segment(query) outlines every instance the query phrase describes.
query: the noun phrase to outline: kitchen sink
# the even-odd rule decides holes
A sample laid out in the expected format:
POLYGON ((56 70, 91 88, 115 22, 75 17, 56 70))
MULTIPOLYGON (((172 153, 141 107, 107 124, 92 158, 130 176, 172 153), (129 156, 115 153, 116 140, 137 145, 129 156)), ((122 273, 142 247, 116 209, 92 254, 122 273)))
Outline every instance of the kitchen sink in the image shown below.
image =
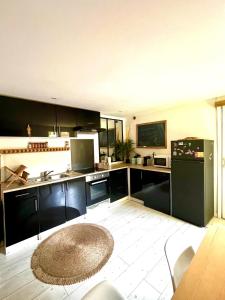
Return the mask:
POLYGON ((48 176, 49 180, 55 180, 67 177, 68 177, 70 176, 64 173, 59 173, 61 174, 55 174, 48 176))
POLYGON ((57 174, 54 174, 46 176, 47 177, 41 177, 33 178, 29 181, 40 182, 46 182, 60 179, 64 178, 69 177, 69 175, 65 173, 61 173, 57 174))

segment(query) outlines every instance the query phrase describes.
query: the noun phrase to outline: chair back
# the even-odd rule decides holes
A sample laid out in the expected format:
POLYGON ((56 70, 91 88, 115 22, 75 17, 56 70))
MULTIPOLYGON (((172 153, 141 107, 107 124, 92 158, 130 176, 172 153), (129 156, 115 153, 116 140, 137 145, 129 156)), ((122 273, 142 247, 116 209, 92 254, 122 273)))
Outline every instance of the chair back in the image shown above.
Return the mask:
POLYGON ((82 300, 125 300, 125 299, 120 293, 109 281, 105 280, 104 280, 92 288, 87 294, 83 296, 82 300))
POLYGON ((191 261, 195 254, 195 252, 190 242, 190 240, 187 236, 179 234, 175 234, 170 237, 167 240, 165 244, 164 249, 169 268, 173 287, 174 293, 184 274, 187 270, 191 262, 191 261))

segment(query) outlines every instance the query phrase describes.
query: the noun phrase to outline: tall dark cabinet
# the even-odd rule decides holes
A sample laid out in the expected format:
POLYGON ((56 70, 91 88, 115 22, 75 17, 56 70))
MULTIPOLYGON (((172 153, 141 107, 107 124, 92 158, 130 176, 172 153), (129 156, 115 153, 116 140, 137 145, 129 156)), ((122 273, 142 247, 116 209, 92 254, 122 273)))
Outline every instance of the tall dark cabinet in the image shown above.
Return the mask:
POLYGON ((214 158, 213 151, 213 141, 200 139, 201 140, 187 140, 171 141, 171 151, 172 161, 171 165, 172 183, 172 215, 186 221, 198 226, 205 226, 214 215, 214 189, 213 162, 214 158))

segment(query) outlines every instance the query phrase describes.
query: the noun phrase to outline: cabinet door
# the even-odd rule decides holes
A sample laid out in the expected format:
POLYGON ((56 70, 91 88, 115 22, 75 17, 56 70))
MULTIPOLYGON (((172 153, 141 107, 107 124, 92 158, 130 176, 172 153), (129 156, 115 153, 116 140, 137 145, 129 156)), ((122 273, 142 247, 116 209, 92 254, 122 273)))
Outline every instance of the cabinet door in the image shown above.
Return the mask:
POLYGON ((94 128, 100 128, 100 113, 96 111, 87 110, 83 109, 76 109, 76 126, 81 126, 87 128, 93 129, 94 128))
POLYGON ((122 198, 128 195, 128 188, 127 173, 127 169, 120 169, 122 170, 118 170, 112 171, 110 173, 110 202, 113 202, 122 198))
POLYGON ((135 194, 142 190, 142 171, 138 169, 131 168, 130 171, 130 182, 131 196, 137 198, 138 198, 138 193, 137 195, 135 194))
POLYGON ((79 179, 71 180, 66 182, 66 220, 68 221, 75 218, 80 216, 86 214, 86 198, 85 185, 85 181, 84 177, 79 179))
POLYGON ((31 130, 31 136, 40 137, 44 136, 48 136, 49 131, 54 131, 56 120, 55 107, 54 105, 40 102, 21 99, 0 96, 0 136, 21 136, 25 137, 29 135, 27 129, 29 123, 31 130))
POLYGON ((56 116, 55 105, 52 104, 33 101, 25 101, 27 102, 26 109, 26 129, 28 123, 31 128, 31 136, 36 137, 48 137, 50 132, 55 132, 56 130, 56 116))
POLYGON ((59 136, 63 135, 64 132, 69 133, 67 134, 71 137, 73 137, 75 136, 75 132, 74 128, 76 125, 76 108, 56 105, 57 117, 57 128, 58 134, 59 136))
POLYGON ((3 220, 3 205, 1 199, 0 201, 0 241, 3 241, 4 237, 4 227, 3 223, 4 225, 3 220))
POLYGON ((53 184, 45 185, 39 187, 39 214, 40 232, 42 232, 48 229, 52 228, 65 222, 66 221, 65 212, 65 192, 64 183, 55 183, 53 184))
POLYGON ((37 210, 37 192, 36 187, 32 189, 24 189, 19 191, 13 192, 9 192, 4 194, 4 201, 5 223, 5 234, 6 232, 5 243, 6 247, 14 244, 33 236, 38 234, 39 230, 37 210))
POLYGON ((170 214, 170 174, 162 172, 148 171, 142 171, 142 187, 141 196, 145 206, 149 207, 154 209, 165 213, 170 214))

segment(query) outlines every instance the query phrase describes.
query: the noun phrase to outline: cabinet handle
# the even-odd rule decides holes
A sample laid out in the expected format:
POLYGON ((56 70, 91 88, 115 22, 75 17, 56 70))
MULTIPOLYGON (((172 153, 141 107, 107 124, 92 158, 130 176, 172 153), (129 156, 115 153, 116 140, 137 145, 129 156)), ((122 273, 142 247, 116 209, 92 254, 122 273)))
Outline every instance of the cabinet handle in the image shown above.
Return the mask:
POLYGON ((91 186, 99 184, 105 182, 107 182, 107 179, 99 181, 91 183, 90 184, 91 186))
POLYGON ((14 197, 21 197, 31 194, 29 193, 25 193, 17 195, 14 197))
POLYGON ((58 129, 58 135, 60 136, 61 129, 59 124, 58 129))
POLYGON ((66 182, 66 191, 68 191, 68 182, 66 182))
POLYGON ((35 199, 35 211, 38 211, 37 199, 35 199))
POLYGON ((62 182, 61 186, 62 194, 64 191, 64 184, 62 182))

